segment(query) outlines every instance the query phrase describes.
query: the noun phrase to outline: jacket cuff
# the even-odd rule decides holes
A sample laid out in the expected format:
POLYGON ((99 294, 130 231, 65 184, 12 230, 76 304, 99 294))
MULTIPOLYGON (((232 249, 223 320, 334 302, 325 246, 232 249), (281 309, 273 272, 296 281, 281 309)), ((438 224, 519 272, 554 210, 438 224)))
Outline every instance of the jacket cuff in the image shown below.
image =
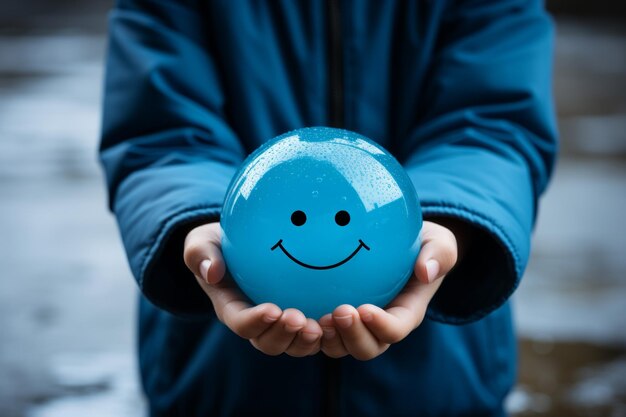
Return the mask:
POLYGON ((407 171, 418 193, 424 217, 450 217, 469 224, 470 238, 465 244, 463 257, 446 277, 430 303, 427 317, 441 322, 459 324, 471 322, 480 319, 506 302, 519 284, 530 254, 530 238, 536 205, 528 167, 517 158, 509 158, 487 151, 474 149, 470 152, 462 148, 458 150, 451 146, 443 155, 430 153, 420 154, 422 159, 408 166, 407 171))
POLYGON ((138 282, 143 295, 155 305, 177 316, 193 318, 200 316, 207 316, 213 314, 214 310, 208 297, 197 283, 195 278, 184 263, 183 255, 184 243, 186 236, 192 229, 200 225, 219 220, 220 208, 216 207, 199 207, 189 209, 173 216, 164 222, 155 240, 147 252, 140 270, 138 282))
POLYGON ((465 223, 470 229, 468 242, 462 259, 446 276, 441 286, 431 301, 426 315, 430 320, 451 324, 463 324, 479 320, 504 304, 517 287, 521 279, 520 260, 515 248, 506 232, 494 220, 461 206, 441 203, 430 204, 423 203, 422 208, 425 221, 430 217, 448 217, 465 223))
POLYGON ((201 224, 219 220, 223 198, 235 168, 215 162, 203 162, 192 164, 149 167, 133 174, 120 184, 114 203, 114 209, 131 270, 143 294, 156 306, 179 316, 193 316, 210 314, 214 311, 209 299, 184 263, 183 255, 184 239, 191 229, 201 224))

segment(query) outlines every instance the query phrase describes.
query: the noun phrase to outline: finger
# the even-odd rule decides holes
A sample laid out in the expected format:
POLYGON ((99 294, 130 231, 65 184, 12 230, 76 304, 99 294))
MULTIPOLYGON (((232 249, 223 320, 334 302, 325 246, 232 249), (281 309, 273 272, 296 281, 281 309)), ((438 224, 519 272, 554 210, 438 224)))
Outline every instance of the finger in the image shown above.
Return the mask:
POLYGON ((221 251, 221 231, 219 223, 211 223, 196 228, 189 232, 185 238, 183 256, 186 266, 192 271, 195 276, 200 278, 208 283, 214 284, 220 281, 223 277, 226 269, 224 260, 221 251))
POLYGON ((253 307, 246 298, 236 286, 229 282, 222 281, 214 285, 207 283, 197 276, 195 278, 200 286, 209 297, 219 320, 226 324, 226 318, 224 314, 227 310, 231 315, 248 308, 253 307))
POLYGON ((335 327, 331 314, 327 314, 318 321, 323 331, 323 334, 321 344, 321 349, 323 353, 332 358, 340 358, 348 355, 349 354, 344 345, 342 340, 335 327))
POLYGON ((357 310, 361 318, 361 320, 374 336, 378 340, 383 343, 390 344, 396 343, 402 340, 422 322, 423 318, 423 314, 415 309, 399 305, 390 308, 386 311, 376 306, 369 304, 360 306, 357 310))
POLYGON ((319 324, 314 319, 307 319, 306 325, 299 331, 289 347, 287 348, 286 353, 291 356, 298 357, 302 357, 314 354, 319 351, 320 341, 322 334, 322 330, 319 324))
POLYGON ((234 333, 243 338, 248 339, 255 338, 259 336, 277 322, 280 317, 282 312, 279 307, 273 304, 267 303, 247 308, 239 308, 243 304, 237 301, 233 301, 226 306, 222 314, 224 319, 224 324, 231 329, 234 333))
POLYGON ((456 264, 458 255, 456 238, 450 230, 442 226, 431 222, 425 221, 421 233, 422 245, 414 270, 415 274, 419 280, 424 283, 431 283, 437 279, 446 275, 456 264))
POLYGON ((369 360, 379 355, 387 349, 388 345, 379 341, 369 330, 361 320, 358 312, 354 307, 347 305, 343 305, 336 308, 332 315, 333 321, 347 351, 355 358, 359 360, 369 360))
POLYGON ((258 337, 251 339, 253 346, 265 353, 269 355, 274 356, 284 353, 291 344, 299 331, 307 324, 304 314, 298 310, 294 309, 285 309, 279 320, 270 327, 258 337))
POLYGON ((278 320, 282 312, 278 306, 268 303, 262 304, 255 307, 252 306, 234 283, 224 281, 214 285, 206 283, 196 276, 197 281, 210 299, 217 316, 219 320, 236 333, 245 338, 255 337, 257 335, 249 336, 245 329, 254 322, 260 320, 270 324, 278 320))

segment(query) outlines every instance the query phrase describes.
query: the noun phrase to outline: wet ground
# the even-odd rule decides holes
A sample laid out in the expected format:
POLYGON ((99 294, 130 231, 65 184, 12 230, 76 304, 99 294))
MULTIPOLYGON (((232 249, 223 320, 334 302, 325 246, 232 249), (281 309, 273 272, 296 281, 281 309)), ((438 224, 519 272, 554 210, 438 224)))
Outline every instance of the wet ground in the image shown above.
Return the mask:
POLYGON ((510 410, 521 416, 626 416, 626 222, 622 219, 626 209, 626 69, 626 24, 599 20, 581 21, 562 19, 557 21, 558 31, 554 80, 563 152, 550 188, 543 199, 534 239, 531 261, 522 284, 513 299, 520 336, 520 383, 509 399, 510 410))
MULTIPOLYGON (((142 416, 143 404, 137 382, 134 342, 136 288, 128 270, 112 216, 107 212, 103 184, 96 161, 102 57, 104 48, 102 13, 98 8, 86 12, 76 8, 62 23, 45 12, 25 20, 13 20, 0 31, 0 267, 0 417, 142 416)), ((507 402, 510 410, 517 416, 626 416, 626 231, 622 217, 626 210, 626 47, 626 33, 619 25, 600 21, 559 20, 555 82, 565 151, 542 206, 536 233, 532 260, 523 283, 513 299, 520 333, 520 383, 507 402)))

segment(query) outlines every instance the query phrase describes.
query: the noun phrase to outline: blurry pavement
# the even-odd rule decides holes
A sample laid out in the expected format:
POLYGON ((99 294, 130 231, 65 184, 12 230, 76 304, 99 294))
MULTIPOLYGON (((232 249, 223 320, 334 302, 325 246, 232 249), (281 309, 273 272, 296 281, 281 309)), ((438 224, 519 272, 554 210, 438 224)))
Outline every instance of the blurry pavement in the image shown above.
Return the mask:
MULTIPOLYGON (((0 31, 0 267, 0 417, 69 417, 75 416, 106 417, 142 416, 143 404, 138 386, 134 341, 136 287, 127 267, 113 218, 107 211, 102 175, 96 162, 96 145, 99 127, 99 106, 102 74, 104 9, 87 11, 70 4, 73 12, 62 16, 31 12, 26 21, 13 20, 0 31)), ((67 1, 60 1, 52 7, 61 8, 67 1)))
MULTIPOLYGON (((6 417, 142 416, 143 403, 138 387, 134 341, 136 285, 129 273, 113 217, 107 212, 103 182, 96 159, 103 56, 102 9, 83 13, 91 26, 44 25, 15 27, 0 32, 0 297, 0 415, 6 417)), ((626 231, 622 217, 626 210, 626 50, 626 32, 605 22, 559 21, 556 84, 564 148, 553 182, 541 206, 531 264, 513 302, 521 335, 520 384, 508 401, 509 408, 518 416, 626 416, 626 231)))
POLYGON ((554 82, 562 145, 562 153, 552 182, 541 203, 533 244, 531 260, 521 285, 513 298, 520 337, 520 383, 509 399, 510 410, 521 416, 590 416, 615 417, 626 416, 626 223, 623 218, 626 213, 626 75, 626 27, 622 21, 587 20, 583 21, 570 19, 557 20, 556 60, 554 82))

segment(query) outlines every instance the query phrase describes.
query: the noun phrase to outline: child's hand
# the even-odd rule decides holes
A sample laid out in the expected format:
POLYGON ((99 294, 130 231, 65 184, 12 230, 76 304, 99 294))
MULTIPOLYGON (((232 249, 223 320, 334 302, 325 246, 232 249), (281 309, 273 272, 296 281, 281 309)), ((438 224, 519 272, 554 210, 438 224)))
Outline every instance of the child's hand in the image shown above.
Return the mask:
POLYGON ((223 280, 226 267, 221 251, 221 231, 219 223, 210 223, 193 229, 186 237, 184 247, 184 259, 187 266, 194 274, 199 284, 209 297, 220 321, 241 337, 249 340, 254 347, 267 355, 278 355, 282 353, 298 357, 316 354, 320 349, 321 327, 315 320, 305 318, 303 313, 295 309, 287 309, 283 311, 276 305, 267 303, 255 306, 250 305, 235 283, 229 280, 223 280))
POLYGON ((414 269, 414 274, 399 295, 384 310, 371 304, 362 305, 357 309, 348 305, 338 306, 333 313, 322 317, 319 322, 324 332, 321 349, 326 355, 336 358, 350 355, 359 360, 373 359, 388 349, 390 344, 400 342, 423 321, 428 304, 441 284, 442 278, 450 271, 457 261, 458 250, 456 236, 447 228, 432 222, 424 221, 421 235, 422 247, 414 269))

